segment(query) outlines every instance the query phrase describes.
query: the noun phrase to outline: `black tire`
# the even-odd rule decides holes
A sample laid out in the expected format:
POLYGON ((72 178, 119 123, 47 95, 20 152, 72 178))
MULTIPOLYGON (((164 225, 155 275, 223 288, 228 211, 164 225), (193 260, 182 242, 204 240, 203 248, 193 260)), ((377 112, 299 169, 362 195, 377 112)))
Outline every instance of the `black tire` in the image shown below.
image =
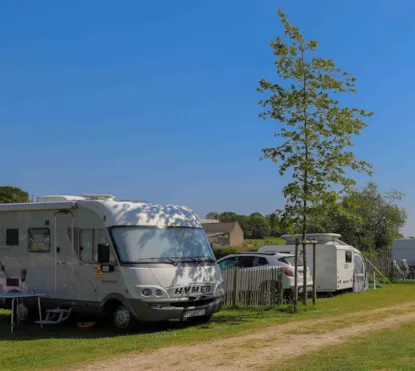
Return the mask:
POLYGON ((130 333, 136 331, 138 328, 138 324, 139 324, 137 319, 131 311, 125 306, 121 304, 116 307, 112 315, 112 320, 113 326, 116 331, 120 333, 130 333))
POLYGON ((191 317, 187 319, 189 323, 200 324, 206 323, 210 321, 212 317, 212 314, 207 315, 194 317, 191 317))

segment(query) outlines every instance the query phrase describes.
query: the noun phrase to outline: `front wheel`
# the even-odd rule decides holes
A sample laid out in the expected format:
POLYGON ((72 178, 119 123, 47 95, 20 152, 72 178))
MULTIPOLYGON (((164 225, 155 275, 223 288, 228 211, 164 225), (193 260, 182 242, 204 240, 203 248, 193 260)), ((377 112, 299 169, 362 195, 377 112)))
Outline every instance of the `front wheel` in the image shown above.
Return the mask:
POLYGON ((113 314, 113 322, 115 329, 119 332, 124 333, 128 333, 132 332, 137 329, 138 325, 138 321, 134 315, 130 311, 126 306, 120 304, 115 310, 113 314))

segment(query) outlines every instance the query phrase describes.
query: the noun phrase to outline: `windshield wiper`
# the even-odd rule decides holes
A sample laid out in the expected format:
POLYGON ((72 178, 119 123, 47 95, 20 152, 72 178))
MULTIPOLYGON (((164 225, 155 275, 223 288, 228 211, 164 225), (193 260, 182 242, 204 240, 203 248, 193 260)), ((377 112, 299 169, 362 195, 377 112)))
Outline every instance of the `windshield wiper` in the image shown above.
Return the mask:
POLYGON ((203 259, 203 261, 216 262, 216 260, 208 256, 194 256, 195 259, 200 258, 198 259, 203 259))
POLYGON ((179 265, 178 264, 177 262, 170 258, 164 257, 151 257, 153 258, 148 258, 138 259, 143 261, 150 260, 157 260, 169 262, 171 264, 175 266, 179 265))

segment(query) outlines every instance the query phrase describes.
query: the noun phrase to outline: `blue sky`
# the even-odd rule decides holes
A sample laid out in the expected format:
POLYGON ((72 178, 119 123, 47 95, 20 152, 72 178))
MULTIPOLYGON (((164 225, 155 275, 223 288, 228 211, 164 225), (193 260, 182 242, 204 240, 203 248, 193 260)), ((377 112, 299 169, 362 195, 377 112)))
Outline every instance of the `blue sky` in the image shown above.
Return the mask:
MULTIPOLYGON (((410 214, 405 234, 415 234, 415 200, 412 145, 415 134, 412 111, 414 99, 415 65, 413 16, 415 4, 409 0, 396 2, 374 0, 324 1, 215 0, 145 1, 23 1, 3 0, 0 6, 0 127, 3 134, 0 149, 0 183, 16 185, 35 195, 50 194, 111 193, 118 197, 188 205, 202 216, 209 211, 233 210, 239 213, 270 212, 283 205, 281 190, 288 179, 279 177, 276 167, 270 162, 260 162, 261 148, 273 146, 276 123, 257 119, 260 95, 255 91, 260 77, 274 77, 273 57, 268 41, 282 33, 276 13, 277 7, 282 7, 291 23, 299 26, 306 38, 320 41, 319 56, 334 58, 338 66, 356 76, 358 94, 347 98, 346 102, 376 112, 368 127, 356 141, 356 156, 374 163, 374 178, 381 190, 395 188, 406 193, 405 206, 410 214)), ((370 179, 358 175, 358 183, 363 186, 370 179)))

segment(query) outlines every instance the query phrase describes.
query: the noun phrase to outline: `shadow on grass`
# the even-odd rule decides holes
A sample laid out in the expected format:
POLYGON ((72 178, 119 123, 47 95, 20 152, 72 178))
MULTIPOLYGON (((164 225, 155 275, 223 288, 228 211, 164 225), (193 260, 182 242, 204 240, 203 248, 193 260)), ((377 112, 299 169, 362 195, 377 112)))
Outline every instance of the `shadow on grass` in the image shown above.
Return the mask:
MULTIPOLYGON (((0 313, 0 343, 3 341, 10 341, 48 339, 90 339, 127 336, 117 332, 111 328, 110 322, 97 322, 91 330, 83 330, 74 326, 70 326, 64 323, 57 325, 42 326, 43 328, 36 324, 21 323, 20 325, 15 325, 14 332, 10 332, 10 322, 11 318, 10 314, 6 314, 0 313)), ((185 329, 191 327, 200 330, 207 329, 211 329, 218 325, 223 326, 237 326, 242 324, 251 322, 258 318, 258 311, 233 311, 229 313, 225 312, 213 317, 210 322, 204 323, 199 323, 187 321, 148 323, 141 324, 138 330, 131 335, 163 333, 185 329)))

